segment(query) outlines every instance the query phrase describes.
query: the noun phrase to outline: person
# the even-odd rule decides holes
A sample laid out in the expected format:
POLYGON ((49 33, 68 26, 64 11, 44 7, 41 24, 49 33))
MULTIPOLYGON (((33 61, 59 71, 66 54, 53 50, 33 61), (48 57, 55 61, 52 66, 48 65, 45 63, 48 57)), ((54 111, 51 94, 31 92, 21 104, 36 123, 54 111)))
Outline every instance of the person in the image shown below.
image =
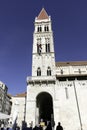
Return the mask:
POLYGON ((52 130, 51 122, 49 121, 47 125, 46 130, 52 130))
POLYGON ((40 124, 39 126, 39 130, 43 130, 43 128, 40 124))
POLYGON ((51 122, 52 130, 54 130, 55 125, 55 121, 53 119, 51 122))
POLYGON ((32 123, 29 123, 29 130, 32 130, 32 123))
POLYGON ((39 130, 39 128, 36 124, 35 127, 34 126, 33 130, 39 130))
POLYGON ((1 126, 1 130, 4 130, 4 123, 2 123, 1 126))
POLYGON ((60 122, 58 122, 58 124, 56 128, 56 130, 63 130, 63 127, 62 127, 60 122))
POLYGON ((45 121, 44 123, 43 119, 41 119, 40 124, 41 127, 43 128, 45 125, 45 121))

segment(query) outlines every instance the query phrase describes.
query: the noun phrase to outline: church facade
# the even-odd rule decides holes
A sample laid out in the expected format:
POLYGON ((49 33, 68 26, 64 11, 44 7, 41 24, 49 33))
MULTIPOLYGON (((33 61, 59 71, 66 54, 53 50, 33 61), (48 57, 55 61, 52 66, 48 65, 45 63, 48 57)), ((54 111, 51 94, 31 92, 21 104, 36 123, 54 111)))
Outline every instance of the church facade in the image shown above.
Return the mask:
MULTIPOLYGON (((32 75, 31 77, 27 76, 27 85, 26 102, 24 99, 24 106, 25 110, 22 114, 19 108, 18 110, 20 115, 25 118, 24 119, 27 123, 28 126, 30 122, 31 123, 32 123, 34 127, 35 125, 40 123, 42 119, 45 123, 50 120, 53 126, 55 121, 55 128, 59 121, 60 122, 65 130, 86 130, 87 128, 87 76, 87 61, 67 62, 56 62, 55 59, 54 43, 52 27, 51 18, 47 13, 44 8, 43 8, 39 14, 35 19, 35 20, 34 24, 35 28, 33 35, 33 40, 32 61, 32 75), (24 114, 23 116, 21 115, 24 114)), ((21 123, 23 119, 24 118, 21 119, 21 123)))

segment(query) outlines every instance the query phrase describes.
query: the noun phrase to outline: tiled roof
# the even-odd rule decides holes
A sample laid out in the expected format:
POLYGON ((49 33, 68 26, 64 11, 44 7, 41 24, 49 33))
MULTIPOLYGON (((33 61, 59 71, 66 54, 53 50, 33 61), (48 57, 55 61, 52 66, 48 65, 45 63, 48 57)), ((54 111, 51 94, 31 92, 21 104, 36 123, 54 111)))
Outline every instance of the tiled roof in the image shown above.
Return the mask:
POLYGON ((87 65, 87 61, 73 61, 69 62, 57 62, 55 63, 57 67, 60 66, 80 66, 87 65))
POLYGON ((25 97, 26 96, 26 92, 22 93, 21 93, 14 96, 15 97, 25 97))
POLYGON ((39 20, 45 19, 49 19, 49 17, 45 9, 43 7, 37 18, 39 20))

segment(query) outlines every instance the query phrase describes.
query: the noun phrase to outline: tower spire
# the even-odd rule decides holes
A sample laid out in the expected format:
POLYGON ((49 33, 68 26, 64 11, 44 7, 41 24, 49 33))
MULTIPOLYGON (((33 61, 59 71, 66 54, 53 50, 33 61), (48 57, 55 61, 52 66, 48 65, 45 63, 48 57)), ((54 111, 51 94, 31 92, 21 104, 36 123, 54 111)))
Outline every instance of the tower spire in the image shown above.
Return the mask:
POLYGON ((45 9, 43 7, 37 18, 37 20, 48 19, 49 19, 49 17, 45 9))

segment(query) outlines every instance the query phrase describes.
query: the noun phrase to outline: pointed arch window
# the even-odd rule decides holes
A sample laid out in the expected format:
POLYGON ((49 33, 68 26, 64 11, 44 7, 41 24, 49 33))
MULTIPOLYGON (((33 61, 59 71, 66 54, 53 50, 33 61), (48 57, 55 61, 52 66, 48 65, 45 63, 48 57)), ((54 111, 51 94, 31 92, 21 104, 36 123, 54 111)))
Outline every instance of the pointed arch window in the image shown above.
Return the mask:
POLYGON ((45 38, 45 44, 46 42, 45 48, 47 53, 51 52, 50 51, 50 39, 49 38, 45 38))
POLYGON ((42 27, 40 25, 40 33, 42 31, 42 27))
POLYGON ((39 32, 39 27, 37 27, 37 32, 39 32))
POLYGON ((47 69, 47 76, 51 76, 51 68, 49 66, 47 69))
POLYGON ((37 27, 37 32, 42 32, 42 27, 40 26, 37 27))
POLYGON ((50 44, 48 42, 48 52, 50 52, 50 44))
POLYGON ((37 41, 37 52, 40 56, 42 50, 41 39, 42 38, 38 38, 37 41))
POLYGON ((47 32, 49 31, 49 29, 48 25, 45 25, 44 27, 44 31, 47 32))
POLYGON ((45 25, 44 30, 46 33, 46 27, 45 25))
POLYGON ((47 31, 49 31, 49 27, 47 25, 47 31))
POLYGON ((37 69, 37 76, 41 76, 41 70, 39 66, 37 69))

